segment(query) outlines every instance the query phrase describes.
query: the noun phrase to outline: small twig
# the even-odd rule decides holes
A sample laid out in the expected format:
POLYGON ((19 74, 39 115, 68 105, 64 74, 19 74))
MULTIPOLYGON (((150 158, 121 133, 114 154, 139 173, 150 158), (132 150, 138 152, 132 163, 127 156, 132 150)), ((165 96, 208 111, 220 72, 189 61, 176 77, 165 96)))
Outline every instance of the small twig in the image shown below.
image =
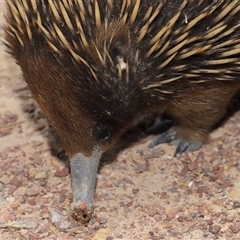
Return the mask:
POLYGON ((27 121, 19 121, 21 122, 17 122, 5 124, 1 126, 0 125, 0 130, 6 128, 17 125, 21 124, 27 121))
POLYGON ((0 224, 0 228, 15 228, 22 229, 27 228, 25 223, 20 222, 16 221, 12 221, 14 222, 9 222, 2 224, 0 224))

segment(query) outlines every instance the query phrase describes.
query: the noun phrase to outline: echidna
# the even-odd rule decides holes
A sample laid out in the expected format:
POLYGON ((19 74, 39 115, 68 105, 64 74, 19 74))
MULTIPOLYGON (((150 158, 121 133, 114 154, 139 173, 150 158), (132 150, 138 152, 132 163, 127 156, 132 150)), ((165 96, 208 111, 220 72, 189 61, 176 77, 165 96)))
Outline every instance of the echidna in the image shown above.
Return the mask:
MULTIPOLYGON (((144 114, 154 111, 167 114, 173 119, 177 136, 182 139, 179 152, 197 143, 205 142, 213 126, 224 116, 227 106, 240 88, 240 1, 236 0, 34 0, 7 0, 8 10, 6 18, 6 39, 8 50, 20 66, 26 81, 34 97, 40 106, 49 122, 54 128, 70 158, 72 177, 73 203, 73 215, 80 223, 90 219, 92 210, 96 176, 100 157, 133 122, 144 114)), ((171 134, 167 133, 165 137, 167 140, 171 134)))

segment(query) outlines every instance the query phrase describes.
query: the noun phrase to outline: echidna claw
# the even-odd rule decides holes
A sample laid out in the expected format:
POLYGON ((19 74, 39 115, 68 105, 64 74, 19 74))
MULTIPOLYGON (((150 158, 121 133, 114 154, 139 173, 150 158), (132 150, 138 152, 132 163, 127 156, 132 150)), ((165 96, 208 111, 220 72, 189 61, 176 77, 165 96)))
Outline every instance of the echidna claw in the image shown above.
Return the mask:
POLYGON ((202 147, 203 143, 204 142, 196 141, 198 142, 193 142, 187 141, 181 140, 183 141, 180 141, 175 151, 174 156, 175 157, 179 154, 181 154, 186 151, 188 151, 192 152, 198 150, 202 147))
POLYGON ((190 144, 189 142, 184 141, 180 141, 179 144, 178 144, 174 154, 174 158, 175 157, 179 154, 181 154, 187 150, 190 144))

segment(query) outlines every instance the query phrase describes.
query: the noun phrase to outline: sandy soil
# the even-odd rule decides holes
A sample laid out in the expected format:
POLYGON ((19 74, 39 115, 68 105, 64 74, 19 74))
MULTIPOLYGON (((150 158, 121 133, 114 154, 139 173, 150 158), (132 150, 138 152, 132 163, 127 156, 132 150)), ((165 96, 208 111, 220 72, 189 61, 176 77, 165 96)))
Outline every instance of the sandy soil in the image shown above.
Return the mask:
MULTIPOLYGON (((70 216, 69 212, 72 198, 71 191, 69 170, 65 164, 51 154, 48 142, 48 129, 46 121, 37 107, 25 85, 20 70, 13 59, 4 51, 4 47, 1 43, 0 48, 0 195, 0 239, 8 240, 13 239, 44 239, 48 240, 63 239, 103 240, 132 239, 144 240, 171 239, 240 239, 240 168, 239 164, 240 148, 240 113, 236 114, 212 134, 210 143, 194 153, 185 153, 173 159, 174 147, 166 144, 150 149, 148 148, 149 140, 143 140, 131 145, 122 151, 111 161, 103 162, 99 172, 95 200, 95 211, 94 218, 87 226, 78 226, 70 216)), ((4 2, 0 0, 0 36, 3 41, 3 16, 4 2)))

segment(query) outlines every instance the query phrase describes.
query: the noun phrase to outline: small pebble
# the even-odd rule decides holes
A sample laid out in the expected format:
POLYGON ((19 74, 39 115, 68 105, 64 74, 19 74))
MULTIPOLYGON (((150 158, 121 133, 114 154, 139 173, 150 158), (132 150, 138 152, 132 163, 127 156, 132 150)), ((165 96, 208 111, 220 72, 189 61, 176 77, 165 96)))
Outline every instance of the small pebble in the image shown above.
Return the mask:
POLYGON ((11 204, 10 202, 10 207, 13 209, 17 209, 20 205, 20 204, 16 202, 12 202, 11 204))
POLYGON ((235 217, 233 216, 228 216, 224 219, 228 222, 233 222, 233 221, 235 217))
POLYGON ((45 225, 40 227, 38 232, 41 234, 43 233, 47 233, 47 235, 45 237, 49 235, 50 223, 49 223, 45 224, 45 225))
POLYGON ((189 170, 190 169, 186 166, 181 170, 180 175, 181 176, 185 176, 186 174, 189 170))
MULTIPOLYGON (((0 159, 3 160, 7 159, 8 157, 8 156, 7 152, 0 152, 0 159)), ((0 123, 0 125, 1 125, 1 124, 0 123)))
MULTIPOLYGON (((146 164, 142 164, 134 160, 132 162, 134 165, 135 171, 138 173, 142 173, 146 171, 149 171, 149 169, 147 165, 146 164)), ((131 180, 129 181, 133 182, 131 180)), ((132 184, 134 183, 130 183, 132 184)))
POLYGON ((35 148, 42 145, 43 143, 43 141, 37 141, 33 140, 32 142, 31 140, 31 146, 35 148))
POLYGON ((240 208, 240 202, 234 202, 233 207, 234 208, 240 208))
POLYGON ((20 229, 20 233, 24 236, 26 236, 28 232, 28 230, 26 229, 20 229))
POLYGON ((26 189, 25 194, 26 196, 30 197, 39 195, 40 193, 41 188, 39 186, 35 185, 34 185, 31 187, 26 189))
POLYGON ((114 240, 114 238, 110 236, 108 236, 107 235, 106 240, 114 240))
POLYGON ((4 137, 10 134, 11 134, 12 128, 10 127, 7 127, 0 129, 0 137, 4 137))
POLYGON ((137 194, 139 191, 139 189, 132 189, 132 193, 135 194, 137 194))
POLYGON ((190 181, 188 185, 188 186, 190 189, 193 185, 193 181, 190 181))
POLYGON ((6 114, 5 112, 5 116, 8 123, 12 123, 17 121, 18 117, 17 114, 15 114, 11 112, 7 112, 6 114))
POLYGON ((69 228, 71 224, 71 222, 70 221, 66 221, 66 220, 62 222, 59 227, 62 229, 64 229, 64 230, 69 228))
POLYGON ((240 225, 238 224, 234 225, 230 225, 229 228, 232 232, 236 234, 237 233, 240 231, 240 225))
POLYGON ((38 218, 34 217, 22 217, 20 221, 21 222, 25 225, 26 228, 34 230, 35 229, 36 229, 39 223, 39 222, 38 218))
POLYGON ((94 226, 94 230, 99 230, 100 229, 100 225, 97 221, 94 226))
POLYGON ((33 103, 29 104, 28 104, 23 107, 22 110, 27 113, 31 113, 35 111, 36 107, 33 103))
POLYGON ((188 168, 190 171, 194 170, 198 168, 198 163, 197 162, 193 162, 189 164, 188 163, 188 168))
POLYGON ((109 224, 109 228, 113 230, 117 228, 119 226, 119 222, 117 222, 113 221, 115 222, 110 222, 109 224))
POLYGON ((0 119, 0 126, 3 126, 7 124, 7 120, 5 119, 0 119))
POLYGON ((13 194, 17 188, 15 185, 10 185, 8 189, 8 195, 12 196, 13 194))
POLYGON ((173 212, 171 212, 166 214, 167 218, 171 220, 172 219, 177 215, 173 212))
POLYGON ((108 229, 100 229, 98 230, 93 238, 90 239, 92 240, 106 240, 107 236, 111 233, 111 230, 107 228, 108 229))
POLYGON ((65 201, 66 197, 66 195, 60 195, 58 202, 61 203, 65 201))
POLYGON ((36 200, 33 198, 29 199, 27 200, 29 201, 27 201, 29 205, 33 205, 32 206, 36 205, 36 200))
POLYGON ((13 194, 13 196, 15 196, 16 198, 16 195, 19 199, 20 196, 25 196, 26 188, 25 186, 20 186, 20 188, 19 186, 13 194))
POLYGON ((220 197, 219 196, 219 200, 224 200, 228 198, 229 197, 225 195, 220 197))
POLYGON ((13 221, 13 218, 12 214, 8 213, 4 213, 6 214, 3 214, 3 219, 5 222, 9 222, 13 221))
POLYGON ((20 187, 22 184, 22 182, 19 177, 16 176, 12 178, 9 183, 16 186, 16 187, 20 187))
POLYGON ((7 175, 5 175, 0 178, 0 182, 4 184, 4 185, 9 184, 10 180, 10 177, 7 175))
POLYGON ((154 232, 150 231, 149 230, 149 235, 152 236, 154 236, 154 232))
POLYGON ((216 234, 221 230, 221 227, 217 225, 210 225, 209 230, 211 233, 216 234))
POLYGON ((51 222, 53 223, 57 223, 61 221, 62 220, 62 216, 58 213, 52 210, 50 213, 51 217, 51 222))
POLYGON ((54 176, 59 177, 66 177, 69 173, 69 168, 68 167, 64 167, 64 168, 57 170, 55 174, 54 175, 54 176))
POLYGON ((41 179, 47 179, 48 177, 47 173, 44 171, 37 173, 37 175, 35 177, 36 180, 41 179))

